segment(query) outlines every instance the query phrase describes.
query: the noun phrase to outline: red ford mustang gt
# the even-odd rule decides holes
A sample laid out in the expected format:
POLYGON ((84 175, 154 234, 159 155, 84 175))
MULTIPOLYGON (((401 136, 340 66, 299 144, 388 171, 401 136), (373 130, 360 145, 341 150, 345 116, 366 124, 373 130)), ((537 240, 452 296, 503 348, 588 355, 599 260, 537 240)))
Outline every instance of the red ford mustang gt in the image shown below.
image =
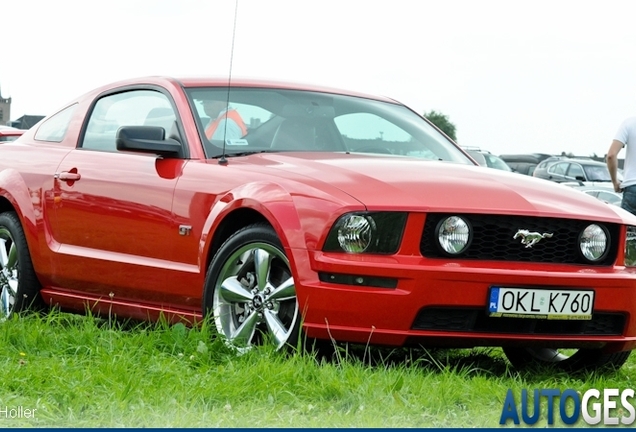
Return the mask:
POLYGON ((54 306, 73 311, 113 312, 122 317, 197 321, 209 315, 223 339, 239 349, 270 341, 280 348, 304 338, 394 346, 418 345, 456 347, 501 346, 515 367, 547 362, 566 369, 621 367, 636 344, 636 216, 549 181, 478 167, 460 148, 419 115, 394 100, 324 88, 248 80, 238 81, 152 77, 106 85, 72 101, 25 133, 20 140, 0 145, 0 309, 5 317, 31 307, 54 306))

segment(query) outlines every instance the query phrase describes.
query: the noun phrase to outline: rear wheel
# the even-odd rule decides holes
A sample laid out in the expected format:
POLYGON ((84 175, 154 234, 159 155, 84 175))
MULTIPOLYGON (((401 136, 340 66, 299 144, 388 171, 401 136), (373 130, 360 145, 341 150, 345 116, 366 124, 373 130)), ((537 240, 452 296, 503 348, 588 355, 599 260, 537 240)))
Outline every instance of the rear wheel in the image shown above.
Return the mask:
POLYGON ((17 215, 13 212, 5 212, 0 215, 0 319, 5 319, 16 313, 30 309, 38 309, 41 305, 41 300, 39 295, 40 285, 34 271, 24 233, 17 215))
POLYGON ((213 318, 217 331, 231 346, 244 351, 255 345, 270 343, 278 349, 288 346, 295 346, 298 340, 300 323, 299 309, 294 280, 291 271, 289 261, 275 232, 270 226, 263 224, 254 224, 235 233, 224 243, 216 254, 208 271, 204 290, 203 307, 207 315, 213 318))
POLYGON ((618 370, 627 360, 632 351, 627 351, 605 354, 599 349, 560 350, 549 348, 518 348, 504 348, 503 351, 510 362, 515 368, 522 369, 534 367, 549 366, 571 372, 601 370, 618 370))

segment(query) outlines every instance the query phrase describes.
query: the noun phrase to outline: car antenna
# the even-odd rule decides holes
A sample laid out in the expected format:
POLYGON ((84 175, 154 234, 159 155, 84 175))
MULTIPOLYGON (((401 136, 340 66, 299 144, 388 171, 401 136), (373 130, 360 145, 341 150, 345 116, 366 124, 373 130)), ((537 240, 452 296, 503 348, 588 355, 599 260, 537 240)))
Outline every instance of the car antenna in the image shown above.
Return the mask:
POLYGON ((233 28, 230 60, 228 78, 227 99, 226 103, 225 118, 224 128, 223 145, 222 154, 218 162, 219 164, 223 165, 227 165, 226 152, 226 141, 227 131, 228 117, 230 98, 230 93, 232 73, 233 58, 235 37, 237 19, 238 5, 238 0, 235 0, 235 8, 233 28))

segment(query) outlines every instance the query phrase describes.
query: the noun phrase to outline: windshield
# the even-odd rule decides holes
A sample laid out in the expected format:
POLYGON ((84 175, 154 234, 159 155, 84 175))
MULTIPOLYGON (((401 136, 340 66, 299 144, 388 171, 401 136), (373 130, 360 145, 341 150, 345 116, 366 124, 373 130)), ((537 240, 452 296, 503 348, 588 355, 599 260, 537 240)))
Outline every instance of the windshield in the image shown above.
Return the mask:
POLYGON ((506 171, 512 171, 512 170, 509 165, 506 164, 502 159, 497 156, 490 154, 485 154, 484 157, 486 159, 487 165, 488 166, 492 168, 498 169, 506 171))
POLYGON ((221 157, 225 142, 225 154, 229 156, 255 152, 271 151, 276 152, 308 151, 315 152, 355 152, 414 157, 432 160, 450 161, 466 164, 474 164, 457 147, 420 116, 400 104, 381 102, 364 98, 295 90, 235 88, 228 94, 227 88, 192 88, 187 91, 207 157, 212 158, 221 157))
MULTIPOLYGON (((585 170, 586 176, 588 181, 601 182, 611 182, 609 171, 605 165, 584 165, 583 168, 585 170)), ((622 176, 618 173, 619 180, 622 180, 622 176)))

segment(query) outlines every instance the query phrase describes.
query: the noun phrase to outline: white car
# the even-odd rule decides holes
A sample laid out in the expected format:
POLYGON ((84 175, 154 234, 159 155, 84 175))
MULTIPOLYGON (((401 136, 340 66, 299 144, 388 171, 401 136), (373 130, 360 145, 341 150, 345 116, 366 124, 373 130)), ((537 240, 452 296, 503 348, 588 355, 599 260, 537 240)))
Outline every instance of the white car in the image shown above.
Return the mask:
POLYGON ((617 192, 616 193, 612 187, 602 186, 583 186, 576 184, 566 183, 562 183, 564 184, 598 199, 609 204, 620 206, 622 199, 622 193, 617 192))

